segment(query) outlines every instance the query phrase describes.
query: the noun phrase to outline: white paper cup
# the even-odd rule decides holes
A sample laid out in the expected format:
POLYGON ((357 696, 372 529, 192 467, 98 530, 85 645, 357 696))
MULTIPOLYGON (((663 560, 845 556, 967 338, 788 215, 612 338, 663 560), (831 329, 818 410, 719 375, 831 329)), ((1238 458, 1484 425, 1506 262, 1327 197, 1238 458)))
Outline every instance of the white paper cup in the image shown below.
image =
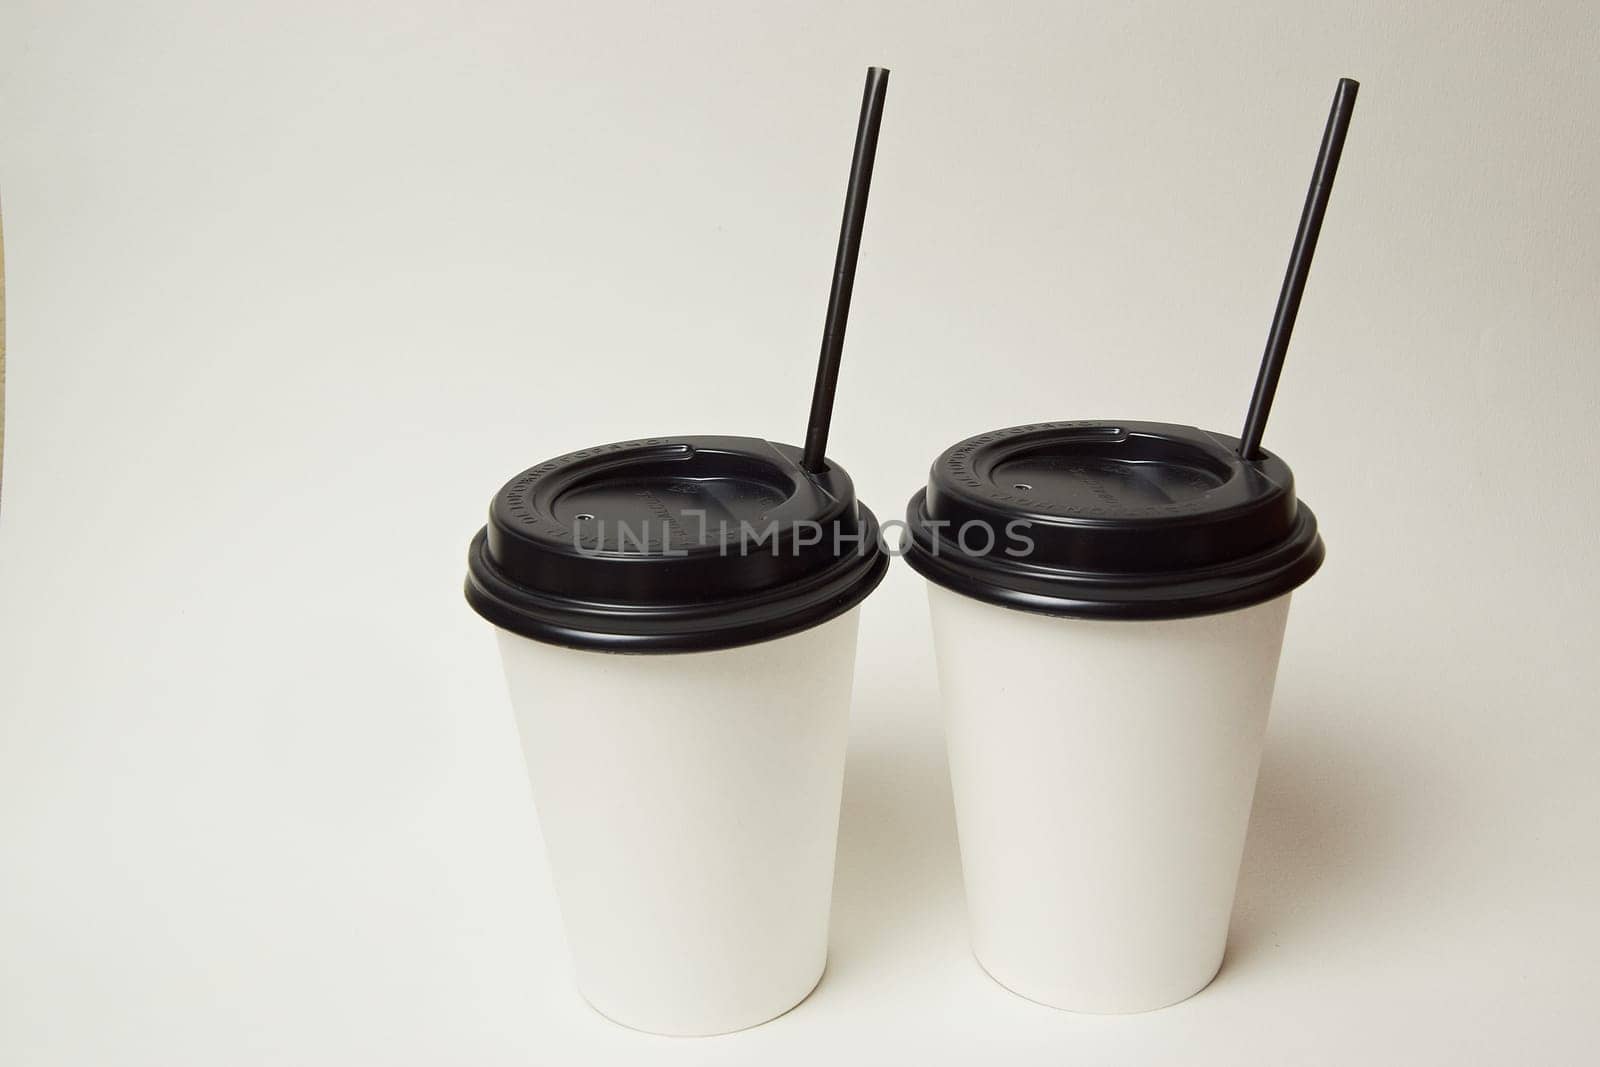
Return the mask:
POLYGON ((859 609, 888 568, 876 520, 838 463, 810 471, 794 446, 750 438, 686 435, 585 448, 531 467, 502 486, 468 551, 467 602, 496 632, 580 991, 599 1012, 628 1027, 668 1035, 708 1035, 747 1028, 784 1013, 806 997, 823 972, 859 609))
POLYGON ((1208 985, 1221 964, 1290 596, 1220 615, 1162 621, 1113 621, 1058 618, 986 604, 930 584, 929 593, 973 950, 981 965, 1001 984, 1029 999, 1060 1008, 1099 1013, 1140 1012, 1183 1000, 1208 985))
POLYGON ((560 647, 496 631, 580 992, 600 1013, 626 1026, 663 1035, 708 1035, 748 1028, 788 1011, 807 996, 823 975, 859 611, 857 607, 819 626, 773 640, 716 651, 658 655, 624 655, 560 647))
POLYGON ((1183 1000, 1207 986, 1220 967, 1292 590, 1316 573, 1325 555, 1314 514, 1297 500, 1289 467, 1272 454, 1244 460, 1233 438, 1175 424, 1119 421, 1033 424, 979 435, 946 449, 907 508, 908 562, 927 579, 973 948, 980 964, 1006 988, 1050 1006, 1095 1013, 1143 1012, 1183 1000))

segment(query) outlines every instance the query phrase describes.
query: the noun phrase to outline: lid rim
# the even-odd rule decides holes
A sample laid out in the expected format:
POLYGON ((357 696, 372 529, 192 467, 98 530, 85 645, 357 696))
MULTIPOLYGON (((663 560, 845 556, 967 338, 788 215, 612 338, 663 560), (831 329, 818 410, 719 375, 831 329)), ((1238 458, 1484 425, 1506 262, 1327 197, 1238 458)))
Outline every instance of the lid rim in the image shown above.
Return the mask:
MULTIPOLYGON (((934 557, 916 540, 914 521, 907 519, 914 533, 903 555, 908 565, 929 582, 961 595, 992 605, 1056 617, 1120 621, 1149 621, 1206 616, 1250 607, 1294 591, 1315 575, 1325 561, 1326 550, 1309 509, 1300 507, 1307 521, 1309 538, 1298 542, 1298 551, 1265 573, 1217 587, 1222 578, 1189 570, 1151 574, 1149 584, 1139 584, 1142 574, 1106 575, 1109 579, 1126 579, 1108 590, 1106 583, 1061 580, 1058 585, 1082 593, 1103 592, 1111 595, 1072 596, 1039 590, 1049 579, 1011 575, 996 571, 978 572, 967 558, 962 565, 950 566, 949 555, 934 557), (1185 585, 1196 591, 1185 596, 1185 585), (1000 584, 1012 578, 1015 584, 1000 584)), ((1277 549, 1262 556, 1279 554, 1277 549)))
POLYGON ((871 547, 818 574, 746 595, 709 601, 644 605, 589 602, 544 596, 519 586, 500 573, 487 551, 487 527, 480 529, 470 544, 464 594, 474 612, 499 628, 542 643, 590 651, 637 654, 682 653, 719 650, 764 642, 797 633, 832 620, 862 602, 886 576, 888 565, 875 515, 863 504, 859 504, 861 543, 871 547))

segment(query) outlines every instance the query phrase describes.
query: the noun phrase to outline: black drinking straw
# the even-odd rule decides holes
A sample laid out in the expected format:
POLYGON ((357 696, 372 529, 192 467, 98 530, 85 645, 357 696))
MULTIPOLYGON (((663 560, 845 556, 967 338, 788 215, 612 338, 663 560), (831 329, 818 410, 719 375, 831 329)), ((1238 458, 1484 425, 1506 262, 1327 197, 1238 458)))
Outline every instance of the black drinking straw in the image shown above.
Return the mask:
POLYGON ((855 143, 815 385, 801 465, 810 472, 819 473, 825 469, 825 454, 840 364, 889 73, 886 69, 874 67, 868 69, 855 143))
POLYGON ((1338 83, 1294 243, 1241 438, 1238 454, 1247 461, 1261 458, 1260 443, 1275 394, 1353 112, 1359 83, 1344 77, 1338 83))

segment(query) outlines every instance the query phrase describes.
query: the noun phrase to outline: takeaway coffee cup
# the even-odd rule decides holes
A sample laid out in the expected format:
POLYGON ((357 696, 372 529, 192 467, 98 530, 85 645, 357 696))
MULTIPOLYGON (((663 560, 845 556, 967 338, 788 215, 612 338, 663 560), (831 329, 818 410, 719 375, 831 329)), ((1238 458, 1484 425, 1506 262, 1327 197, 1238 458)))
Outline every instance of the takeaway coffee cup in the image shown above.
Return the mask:
POLYGON ((782 1014, 808 996, 823 973, 860 603, 881 580, 888 566, 873 513, 858 501, 848 473, 824 455, 888 74, 875 67, 867 75, 805 447, 727 436, 663 437, 582 449, 530 468, 502 487, 469 550, 466 600, 494 625, 580 990, 597 1011, 624 1025, 660 1034, 705 1035, 744 1029, 782 1014))
POLYGON ((1319 569, 1325 553, 1313 513, 1298 501, 1288 465, 1259 448, 1353 109, 1357 83, 1343 79, 1335 97, 1243 433, 1236 439, 1180 425, 1132 421, 1062 422, 1017 427, 972 437, 943 452, 908 509, 907 559, 929 582, 929 596, 972 941, 976 958, 1003 986, 1044 1004, 1090 1012, 1138 1012, 1184 1000, 1207 985, 1220 967, 1291 594, 1319 569))
POLYGON ((823 971, 860 601, 879 583, 887 566, 875 520, 837 464, 820 476, 802 468, 798 449, 748 438, 688 437, 625 442, 565 455, 523 472, 494 497, 489 525, 471 543, 467 598, 494 625, 580 990, 600 1013, 634 1028, 665 1034, 710 1034, 742 1029, 781 1014, 808 995, 823 971))
POLYGON ((1248 463, 1231 450, 1232 441, 1188 427, 1134 422, 1030 425, 978 436, 945 451, 909 507, 907 560, 930 581, 929 594, 972 942, 977 960, 1003 985, 1036 1002, 1090 1012, 1136 1012, 1177 1002, 1205 987, 1220 966, 1291 591, 1316 571, 1324 555, 1313 514, 1296 500, 1289 469, 1273 455, 1248 463))

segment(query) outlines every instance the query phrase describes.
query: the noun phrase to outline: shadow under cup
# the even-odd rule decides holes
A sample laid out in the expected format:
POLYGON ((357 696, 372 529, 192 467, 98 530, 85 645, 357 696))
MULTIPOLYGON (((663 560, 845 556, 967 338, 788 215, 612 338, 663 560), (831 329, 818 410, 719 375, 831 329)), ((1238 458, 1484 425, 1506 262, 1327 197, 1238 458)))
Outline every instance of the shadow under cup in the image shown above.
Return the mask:
POLYGON ((597 1010, 618 1023, 655 1033, 699 1036, 744 1029, 786 1012, 810 993, 824 967, 860 603, 887 570, 877 524, 843 470, 804 471, 795 448, 747 438, 689 437, 628 442, 572 453, 528 470, 503 487, 469 553, 468 602, 498 627, 499 646, 580 991, 597 1010))
POLYGON ((1206 986, 1220 967, 1292 589, 1316 573, 1324 553, 1314 517, 1295 497, 1291 472, 1277 457, 1241 460, 1233 438, 1170 424, 1066 422, 1016 427, 962 441, 941 455, 908 510, 908 562, 927 579, 973 948, 980 963, 998 982, 1025 997, 1060 1008, 1105 1013, 1142 1012, 1182 1000, 1206 986))

